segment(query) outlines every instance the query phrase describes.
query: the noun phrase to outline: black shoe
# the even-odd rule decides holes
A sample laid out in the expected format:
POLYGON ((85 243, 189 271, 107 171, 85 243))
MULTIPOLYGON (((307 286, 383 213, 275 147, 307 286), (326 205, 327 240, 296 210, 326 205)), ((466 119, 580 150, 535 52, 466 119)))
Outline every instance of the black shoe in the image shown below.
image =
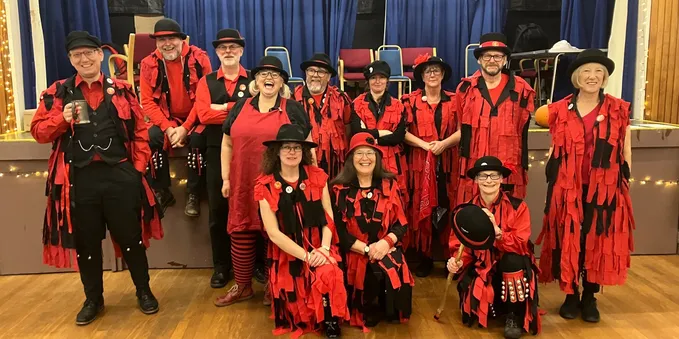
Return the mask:
POLYGON ((262 284, 266 284, 268 279, 267 280, 266 272, 266 268, 264 267, 256 267, 254 271, 254 275, 253 275, 256 281, 262 284))
POLYGON ((145 314, 152 314, 157 313, 159 309, 159 305, 157 300, 149 289, 145 289, 139 290, 137 292, 138 304, 141 311, 145 314))
POLYGON ((425 277, 429 276, 433 268, 433 258, 428 258, 423 256, 418 266, 415 271, 415 275, 422 278, 425 277))
POLYGON ((170 189, 158 189, 155 194, 158 202, 162 210, 162 211, 164 215, 166 210, 169 206, 173 206, 176 202, 176 200, 170 189))
POLYGON ((506 322, 504 330, 504 337, 510 339, 516 339, 520 338, 522 334, 522 330, 518 323, 516 315, 513 313, 508 313, 506 317, 506 322))
POLYGON ((210 286, 213 288, 221 288, 225 287, 228 282, 228 275, 229 274, 218 271, 214 271, 210 281, 210 286))
POLYGON ((582 311, 581 315, 583 320, 587 322, 596 323, 600 322, 600 314, 597 307, 597 303, 593 293, 583 293, 581 304, 582 311))
POLYGON ((565 299, 564 303, 562 305, 559 310, 559 314, 562 318, 567 319, 575 319, 580 311, 580 295, 577 289, 574 294, 568 294, 565 299))
POLYGON ((200 200, 197 194, 188 194, 188 196, 185 208, 185 215, 189 216, 190 217, 198 217, 200 214, 200 200))
POLYGON ((83 326, 91 323, 96 319, 98 314, 104 310, 104 301, 102 296, 99 300, 94 300, 88 299, 85 301, 83 306, 77 315, 76 320, 76 325, 83 326))
POLYGON ((325 322, 325 334, 327 338, 337 338, 341 336, 341 329, 339 323, 335 318, 334 320, 325 322))

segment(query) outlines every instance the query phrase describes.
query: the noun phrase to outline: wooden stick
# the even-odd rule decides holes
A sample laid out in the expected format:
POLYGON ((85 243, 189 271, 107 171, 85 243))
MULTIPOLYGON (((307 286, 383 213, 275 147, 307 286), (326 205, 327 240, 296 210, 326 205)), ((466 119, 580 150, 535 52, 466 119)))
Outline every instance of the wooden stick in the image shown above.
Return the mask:
MULTIPOLYGON (((454 273, 450 272, 448 273, 447 279, 443 297, 442 298, 439 306, 434 316, 435 320, 439 320, 440 317, 444 309, 449 288, 451 286, 453 279, 454 273)), ((456 257, 456 261, 459 262, 461 261, 462 253, 463 255, 464 245, 460 244, 456 257)))

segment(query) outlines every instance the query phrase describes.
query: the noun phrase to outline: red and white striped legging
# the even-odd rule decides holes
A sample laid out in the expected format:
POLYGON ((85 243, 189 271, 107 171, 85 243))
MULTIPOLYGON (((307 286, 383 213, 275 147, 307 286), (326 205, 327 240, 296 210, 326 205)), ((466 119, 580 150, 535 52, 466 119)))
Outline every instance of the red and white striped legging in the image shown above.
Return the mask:
POLYGON ((236 283, 240 286, 251 286, 257 253, 257 237, 260 236, 259 232, 233 232, 231 235, 231 250, 235 279, 236 283))

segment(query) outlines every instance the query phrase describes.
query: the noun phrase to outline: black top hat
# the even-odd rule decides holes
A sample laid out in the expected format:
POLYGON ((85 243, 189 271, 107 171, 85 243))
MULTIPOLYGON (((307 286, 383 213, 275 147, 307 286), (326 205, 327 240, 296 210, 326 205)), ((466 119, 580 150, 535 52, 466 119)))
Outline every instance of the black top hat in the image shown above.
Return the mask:
POLYGON ((90 34, 86 31, 72 31, 67 35, 65 45, 67 52, 71 51, 73 49, 81 47, 85 47, 100 48, 102 45, 101 41, 96 37, 90 34))
POLYGON ((285 83, 287 84, 289 78, 289 74, 283 68, 281 60, 276 57, 272 56, 265 56, 260 59, 258 66, 252 69, 251 72, 252 76, 256 76, 259 71, 266 70, 271 70, 279 72, 283 78, 285 83))
POLYGON ((587 63, 598 63, 604 66, 608 71, 609 75, 612 74, 615 68, 615 64, 614 61, 607 57, 605 52, 598 49, 586 49, 579 53, 574 61, 569 65, 568 72, 569 78, 575 70, 579 67, 587 63))
POLYGON ((479 172, 486 171, 497 171, 501 173, 505 178, 511 174, 511 170, 503 166, 502 162, 497 158, 493 156, 485 156, 480 158, 474 163, 474 167, 470 168, 466 173, 468 178, 474 179, 479 172))
POLYGON ((270 140, 262 142, 265 146, 269 146, 280 143, 291 142, 298 143, 314 148, 318 146, 317 144, 306 140, 304 131, 302 127, 298 125, 290 124, 283 124, 277 133, 275 140, 270 140))
POLYGON ((453 219, 452 228, 457 238, 464 246, 474 250, 486 250, 492 248, 495 238, 495 231, 493 223, 483 209, 475 204, 468 203, 457 206, 453 215, 453 219))
POLYGON ((300 66, 302 71, 305 72, 308 67, 313 66, 321 67, 329 71, 332 77, 336 76, 337 74, 336 70, 331 66, 330 59, 328 55, 323 53, 318 53, 314 54, 312 58, 306 61, 302 62, 300 66))
POLYGON ((169 37, 174 36, 178 37, 183 40, 188 36, 183 32, 179 24, 175 20, 167 18, 165 18, 156 22, 154 29, 154 33, 149 36, 154 39, 160 37, 169 37))
POLYGON ((507 45, 507 40, 505 35, 501 33, 488 33, 481 36, 479 46, 474 51, 474 55, 477 60, 481 55, 487 51, 491 50, 495 50, 503 52, 508 58, 511 54, 511 51, 507 45))
POLYGON ((373 76, 377 74, 381 74, 388 78, 389 78, 391 74, 391 70, 389 65, 386 61, 378 60, 371 63, 364 67, 363 74, 366 80, 369 80, 373 76))
POLYGON ((442 82, 449 80, 452 75, 452 69, 450 65, 444 62, 442 58, 435 56, 430 56, 427 60, 416 65, 414 69, 414 77, 417 82, 422 83, 423 81, 423 73, 427 66, 432 65, 439 65, 444 71, 444 76, 442 82))
POLYGON ((221 44, 231 42, 238 44, 245 49, 245 39, 241 35, 239 31, 235 29, 227 28, 228 29, 223 29, 218 32, 216 40, 213 41, 212 44, 215 49, 221 44))

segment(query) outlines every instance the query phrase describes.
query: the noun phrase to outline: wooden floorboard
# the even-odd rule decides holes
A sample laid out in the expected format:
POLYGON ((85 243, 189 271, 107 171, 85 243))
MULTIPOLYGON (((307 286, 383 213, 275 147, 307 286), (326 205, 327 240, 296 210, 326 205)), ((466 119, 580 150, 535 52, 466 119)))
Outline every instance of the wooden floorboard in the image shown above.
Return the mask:
MULTIPOLYGON (((13 276, 0 276, 0 338, 264 338, 270 338, 273 322, 269 319, 270 309, 261 305, 262 285, 255 284, 256 296, 251 301, 224 308, 213 307, 212 300, 227 289, 214 290, 209 287, 210 270, 199 269, 153 270, 151 274, 152 288, 161 305, 160 313, 146 317, 137 309, 133 286, 127 272, 106 272, 104 276, 106 309, 102 317, 86 327, 74 326, 74 319, 83 301, 82 287, 78 275, 74 273, 13 276)), ((558 310, 563 298, 556 284, 540 285, 541 308, 548 312, 543 318, 543 338, 679 338, 679 256, 635 256, 626 286, 606 287, 598 297, 602 319, 599 324, 588 324, 579 319, 567 321, 559 317, 558 310)), ((492 323, 490 329, 468 328, 461 325, 456 293, 450 294, 441 322, 434 321, 433 315, 438 305, 445 282, 441 263, 433 275, 425 279, 418 279, 414 289, 413 314, 409 324, 393 325, 381 324, 366 334, 355 328, 343 327, 344 338, 502 338, 503 323, 492 323)))

